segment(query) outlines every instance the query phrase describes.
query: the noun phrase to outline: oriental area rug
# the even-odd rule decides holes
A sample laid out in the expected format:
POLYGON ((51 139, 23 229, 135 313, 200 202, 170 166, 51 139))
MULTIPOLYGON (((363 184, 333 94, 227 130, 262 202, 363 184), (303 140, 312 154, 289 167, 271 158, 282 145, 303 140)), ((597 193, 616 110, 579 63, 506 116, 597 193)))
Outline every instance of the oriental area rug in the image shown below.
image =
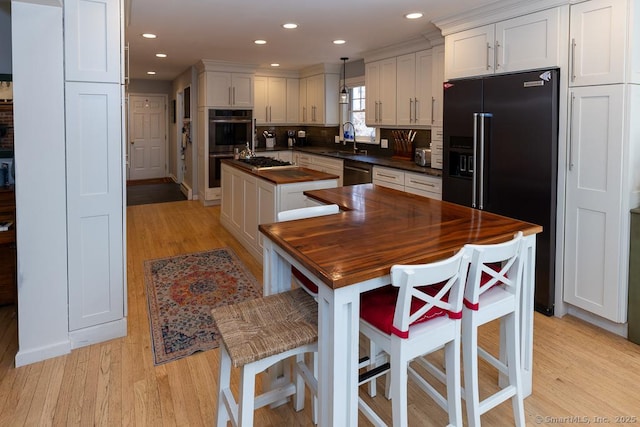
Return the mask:
POLYGON ((199 351, 204 351, 218 347, 219 334, 211 316, 211 309, 217 307, 247 300, 262 296, 262 289, 256 279, 230 248, 222 248, 213 250, 159 259, 144 261, 145 280, 150 328, 155 366, 185 357, 199 351))

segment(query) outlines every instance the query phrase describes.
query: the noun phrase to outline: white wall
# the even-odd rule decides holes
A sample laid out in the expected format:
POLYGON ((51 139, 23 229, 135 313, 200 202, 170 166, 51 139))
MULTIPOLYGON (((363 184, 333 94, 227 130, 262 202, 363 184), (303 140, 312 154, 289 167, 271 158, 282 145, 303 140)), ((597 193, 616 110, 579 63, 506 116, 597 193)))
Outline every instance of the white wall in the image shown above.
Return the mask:
POLYGON ((62 7, 27 3, 13 0, 12 4, 13 72, 16 179, 18 286, 18 326, 19 350, 15 360, 18 366, 70 352, 68 333, 67 258, 64 103, 62 7))
MULTIPOLYGON (((192 189, 193 195, 197 194, 198 189, 197 182, 196 131, 196 116, 197 106, 196 99, 197 87, 196 89, 197 75, 196 70, 191 66, 175 79, 172 83, 172 91, 174 99, 178 99, 177 94, 183 93, 185 88, 189 86, 191 95, 190 94, 191 106, 190 110, 191 116, 191 143, 188 144, 184 154, 185 158, 182 163, 178 153, 177 157, 177 166, 180 167, 184 164, 185 168, 183 180, 187 187, 192 189)), ((178 136, 182 126, 181 118, 183 117, 184 109, 176 112, 177 117, 175 130, 172 135, 171 146, 170 150, 174 150, 179 153, 178 147, 180 143, 178 136)))

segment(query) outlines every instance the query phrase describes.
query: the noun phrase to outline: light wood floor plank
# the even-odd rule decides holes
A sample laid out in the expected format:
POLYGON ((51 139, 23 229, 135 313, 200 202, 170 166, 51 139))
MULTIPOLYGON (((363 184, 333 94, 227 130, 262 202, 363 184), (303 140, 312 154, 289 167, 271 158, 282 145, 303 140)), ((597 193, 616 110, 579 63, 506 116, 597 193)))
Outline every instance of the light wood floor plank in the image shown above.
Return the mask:
MULTIPOLYGON (((219 207, 203 207, 197 200, 127 207, 128 336, 124 338, 75 350, 68 355, 16 369, 12 363, 17 349, 17 325, 14 306, 0 307, 0 425, 53 426, 115 425, 128 426, 209 426, 214 424, 219 356, 217 349, 158 366, 153 365, 143 267, 145 260, 224 247, 231 247, 261 283, 262 267, 219 223, 219 207)), ((527 425, 571 425, 557 421, 568 416, 600 417, 633 416, 640 421, 640 346, 571 317, 550 318, 536 314, 534 334, 534 392, 525 402, 527 425)), ((434 426, 446 424, 447 415, 410 381, 409 388, 410 426, 434 426)), ((311 426, 309 393, 304 411, 296 413, 290 404, 274 409, 262 408, 256 412, 256 426, 311 426)), ((508 401, 482 417, 483 425, 492 426, 513 425, 511 405, 508 401)), ((388 423, 391 418, 391 405, 381 394, 372 400, 362 394, 388 423)), ((496 325, 489 325, 481 331, 481 343, 493 350, 497 349, 498 329, 496 325)), ((490 391, 498 374, 481 363, 482 393, 490 391)), ((237 391, 238 371, 232 372, 232 388, 237 391)), ((361 415, 359 426, 370 425, 361 415)))

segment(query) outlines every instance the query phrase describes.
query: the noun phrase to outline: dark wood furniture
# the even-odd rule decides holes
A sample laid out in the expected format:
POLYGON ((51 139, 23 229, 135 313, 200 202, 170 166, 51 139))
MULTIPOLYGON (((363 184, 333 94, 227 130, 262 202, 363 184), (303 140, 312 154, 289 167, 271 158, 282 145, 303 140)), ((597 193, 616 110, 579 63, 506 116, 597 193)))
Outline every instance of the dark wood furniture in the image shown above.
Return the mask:
POLYGON ((15 209, 15 195, 13 186, 6 187, 2 186, 0 189, 0 222, 11 221, 13 223, 7 231, 0 231, 0 305, 13 304, 17 303, 16 272, 16 231, 15 224, 16 220, 15 209))

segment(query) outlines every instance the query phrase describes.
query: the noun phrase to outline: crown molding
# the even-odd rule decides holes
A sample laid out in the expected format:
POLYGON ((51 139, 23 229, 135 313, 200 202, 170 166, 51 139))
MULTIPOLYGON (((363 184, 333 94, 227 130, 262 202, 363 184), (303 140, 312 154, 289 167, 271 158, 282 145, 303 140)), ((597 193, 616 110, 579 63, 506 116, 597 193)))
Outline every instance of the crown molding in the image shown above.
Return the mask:
POLYGON ((436 19, 432 22, 442 31, 443 36, 473 28, 494 23, 559 6, 575 3, 575 0, 538 0, 534 1, 526 0, 502 0, 486 6, 472 9, 464 13, 449 16, 436 19))
MULTIPOLYGON (((369 51, 364 53, 364 62, 366 63, 399 56, 406 54, 414 53, 419 51, 431 49, 434 45, 443 44, 444 40, 440 35, 437 39, 436 36, 436 32, 432 30, 428 35, 434 39, 435 43, 432 43, 424 34, 420 37, 416 38, 400 43, 369 51)), ((437 35, 439 35, 439 31, 437 31, 437 35)))
POLYGON ((300 77, 302 78, 320 74, 341 74, 342 67, 342 63, 335 63, 337 64, 329 63, 320 63, 300 70, 300 77))
POLYGON ((292 78, 300 78, 300 72, 291 70, 282 70, 275 68, 259 68, 255 70, 256 76, 277 77, 292 78))
POLYGON ((240 64, 224 61, 203 59, 194 65, 199 72, 210 71, 236 72, 245 73, 254 73, 258 65, 248 64, 240 64))

